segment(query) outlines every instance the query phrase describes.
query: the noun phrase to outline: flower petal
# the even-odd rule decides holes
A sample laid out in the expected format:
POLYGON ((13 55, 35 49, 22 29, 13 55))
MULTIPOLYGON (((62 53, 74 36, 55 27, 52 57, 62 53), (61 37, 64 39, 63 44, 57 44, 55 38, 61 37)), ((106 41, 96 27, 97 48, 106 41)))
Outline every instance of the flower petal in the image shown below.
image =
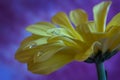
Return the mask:
POLYGON ((41 62, 49 59, 50 58, 59 51, 63 49, 65 47, 64 44, 63 44, 59 42, 53 42, 55 43, 50 43, 49 45, 49 43, 43 46, 42 47, 39 51, 40 52, 37 52, 34 56, 34 62, 41 62))
POLYGON ((91 32, 91 30, 89 24, 82 24, 78 26, 77 25, 76 29, 81 36, 83 37, 83 40, 89 43, 93 43, 95 41, 100 39, 101 38, 105 37, 105 33, 101 32, 91 32), (89 35, 88 36, 88 34, 89 34, 89 35), (86 35, 87 35, 87 36, 86 37, 86 35))
MULTIPOLYGON (((84 41, 88 41, 88 36, 90 36, 90 34, 91 33, 90 30, 87 24, 82 24, 76 27, 76 31, 78 31, 78 32, 82 37, 84 41), (88 35, 89 34, 89 35, 88 35), (87 35, 87 36, 86 36, 87 35)), ((92 40, 92 39, 89 39, 92 40)), ((90 37, 91 38, 91 37, 90 37)))
MULTIPOLYGON (((70 33, 70 32, 63 28, 51 28, 53 29, 49 29, 47 32, 52 35, 57 36, 64 36, 72 38, 74 38, 70 33)), ((51 35, 51 37, 52 37, 52 36, 51 35)))
POLYGON ((114 26, 110 28, 107 32, 107 36, 111 37, 118 34, 119 32, 120 34, 120 26, 114 26))
POLYGON ((106 34, 106 38, 102 41, 103 45, 102 50, 104 54, 108 49, 111 50, 112 50, 119 45, 119 40, 120 32, 119 32, 120 30, 120 26, 114 26, 112 27, 108 30, 106 34))
POLYGON ((56 24, 60 25, 60 27, 62 27, 66 29, 73 30, 74 30, 74 29, 71 24, 67 16, 64 12, 60 12, 58 13, 54 16, 52 18, 52 22, 56 24))
POLYGON ((93 10, 94 14, 94 18, 98 32, 104 32, 105 31, 106 21, 108 11, 111 4, 111 1, 105 1, 101 3, 95 6, 94 6, 93 10))
POLYGON ((59 41, 64 43, 66 47, 67 46, 72 47, 72 48, 77 49, 83 49, 79 46, 84 44, 82 43, 84 42, 82 42, 78 40, 73 39, 68 37, 64 37, 56 36, 58 37, 53 37, 48 39, 48 42, 51 42, 49 43, 59 41), (79 41, 79 42, 78 43, 78 41, 79 41))
POLYGON ((40 49, 38 48, 42 48, 40 46, 44 44, 47 44, 47 38, 45 37, 35 40, 34 39, 36 38, 32 38, 35 36, 31 37, 30 37, 24 40, 21 45, 17 51, 15 55, 15 58, 21 62, 26 62, 30 60, 28 59, 32 58, 30 57, 34 55, 33 54, 37 53, 40 49), (27 43, 27 41, 28 41, 28 42, 27 43), (25 42, 26 42, 26 43, 25 44, 25 42))
POLYGON ((54 23, 59 25, 59 26, 64 28, 69 31, 71 35, 75 38, 82 40, 84 40, 82 38, 75 30, 72 26, 72 25, 69 20, 66 14, 62 12, 57 13, 54 17, 53 15, 52 22, 54 23))
POLYGON ((75 51, 71 50, 73 49, 66 48, 58 52, 50 58, 47 60, 43 62, 39 62, 35 63, 32 61, 31 60, 28 64, 28 70, 29 70, 34 73, 41 74, 48 74, 53 72, 57 70, 70 62, 74 59, 75 51))
POLYGON ((85 11, 80 9, 77 9, 70 12, 70 17, 71 21, 76 25, 74 26, 79 26, 77 25, 82 24, 87 23, 88 19, 88 16, 85 11))
POLYGON ((108 31, 113 27, 120 26, 120 13, 118 13, 118 14, 114 16, 107 26, 106 31, 108 31))
POLYGON ((47 34, 47 30, 48 30, 52 28, 56 28, 55 27, 53 24, 45 22, 40 22, 38 23, 37 23, 26 28, 26 30, 33 33, 34 34, 42 36, 51 36, 48 32, 47 34))
POLYGON ((104 47, 102 47, 104 52, 108 50, 112 51, 111 52, 115 50, 119 50, 120 48, 120 33, 116 34, 112 36, 109 36, 107 40, 105 42, 104 40, 103 46, 104 47))
POLYGON ((35 53, 39 52, 39 48, 41 47, 38 47, 29 49, 25 50, 21 50, 20 52, 20 50, 16 52, 15 56, 15 60, 16 59, 21 62, 25 63, 31 60, 33 57, 35 53))
POLYGON ((86 46, 82 46, 84 50, 80 52, 78 53, 80 54, 76 54, 75 59, 75 60, 80 61, 84 61, 88 59, 88 57, 89 57, 95 54, 94 52, 97 50, 94 51, 95 48, 96 50, 95 46, 97 45, 101 45, 100 44, 99 42, 94 42, 90 47, 86 46))
POLYGON ((40 38, 42 38, 42 36, 34 35, 32 35, 24 39, 21 43, 21 45, 23 45, 30 42, 34 40, 36 40, 40 38))
POLYGON ((95 22, 91 21, 90 21, 86 24, 88 24, 90 31, 90 32, 95 33, 97 32, 96 25, 95 27, 95 22))

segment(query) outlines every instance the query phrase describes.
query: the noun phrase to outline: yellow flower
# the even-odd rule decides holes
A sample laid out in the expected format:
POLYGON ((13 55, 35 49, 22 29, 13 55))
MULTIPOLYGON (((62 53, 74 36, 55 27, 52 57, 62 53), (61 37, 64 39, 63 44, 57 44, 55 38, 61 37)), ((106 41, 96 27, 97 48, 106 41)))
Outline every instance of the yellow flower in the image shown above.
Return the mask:
POLYGON ((67 64, 74 60, 80 61, 84 61, 88 59, 90 57, 97 54, 100 49, 101 53, 101 54, 105 54, 108 49, 110 53, 111 52, 115 50, 119 50, 120 37, 120 31, 119 33, 120 27, 120 13, 119 13, 111 20, 107 26, 106 25, 106 19, 109 8, 111 4, 111 2, 110 1, 106 1, 94 6, 93 10, 94 16, 94 21, 90 21, 88 20, 88 16, 84 10, 80 9, 74 10, 70 12, 70 15, 68 19, 67 15, 63 12, 60 12, 53 16, 52 21, 53 23, 44 22, 40 22, 27 27, 27 30, 32 33, 32 35, 24 40, 22 42, 20 47, 17 51, 15 57, 18 61, 29 64, 28 65, 28 70, 29 70, 34 73, 43 74, 48 74, 55 71, 60 68, 66 64, 67 64), (72 24, 73 22, 73 26, 72 24))

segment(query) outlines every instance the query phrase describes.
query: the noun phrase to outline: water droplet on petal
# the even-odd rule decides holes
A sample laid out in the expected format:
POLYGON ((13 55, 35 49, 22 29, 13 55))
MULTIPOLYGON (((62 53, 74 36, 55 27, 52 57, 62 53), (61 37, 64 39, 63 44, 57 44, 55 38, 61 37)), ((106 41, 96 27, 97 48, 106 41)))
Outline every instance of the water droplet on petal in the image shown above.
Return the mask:
POLYGON ((49 34, 56 35, 60 35, 60 31, 61 33, 60 29, 56 28, 57 29, 51 29, 46 32, 49 34))
POLYGON ((33 42, 33 43, 28 44, 30 45, 29 48, 33 48, 37 46, 37 44, 33 42))
POLYGON ((37 46, 38 45, 34 42, 31 42, 29 43, 23 48, 28 49, 33 48, 37 46))
POLYGON ((40 51, 37 53, 37 57, 41 56, 43 53, 44 52, 40 51))

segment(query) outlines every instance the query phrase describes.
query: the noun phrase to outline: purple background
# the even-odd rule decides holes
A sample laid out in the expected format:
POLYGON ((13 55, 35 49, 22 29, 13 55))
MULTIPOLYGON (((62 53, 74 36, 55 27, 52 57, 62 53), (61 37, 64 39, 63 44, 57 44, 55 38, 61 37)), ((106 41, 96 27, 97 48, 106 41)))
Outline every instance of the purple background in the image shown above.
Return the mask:
MULTIPOLYGON (((67 13, 68 14, 71 10, 81 8, 85 10, 89 15, 89 19, 93 19, 93 16, 92 9, 95 4, 97 4, 103 0, 0 0, 0 80, 97 80, 96 70, 95 69, 95 65, 93 64, 89 64, 82 62, 72 62, 59 70, 49 75, 41 75, 33 74, 27 70, 27 68, 25 64, 20 63, 14 59, 14 55, 16 50, 19 46, 21 41, 30 34, 31 33, 29 33, 25 31, 26 26, 33 24, 40 21, 50 21, 51 17, 55 14, 60 11, 63 11, 67 13)), ((105 66, 107 71, 108 71, 109 80, 120 80, 119 77, 120 79, 119 73, 120 75, 120 61, 119 56, 120 58, 120 53, 119 53, 113 57, 109 60, 105 62, 105 66)), ((114 0, 109 12, 109 16, 108 21, 117 13, 120 12, 120 0, 114 0)))

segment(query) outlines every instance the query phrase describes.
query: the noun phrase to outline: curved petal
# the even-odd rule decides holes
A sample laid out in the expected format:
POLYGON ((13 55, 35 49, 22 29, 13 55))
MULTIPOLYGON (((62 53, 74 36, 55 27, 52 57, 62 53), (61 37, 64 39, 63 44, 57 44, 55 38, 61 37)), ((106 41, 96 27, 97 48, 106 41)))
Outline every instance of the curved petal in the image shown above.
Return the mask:
POLYGON ((74 60, 75 51, 71 50, 73 49, 66 48, 58 52, 50 58, 47 60, 43 62, 39 62, 35 63, 32 61, 31 60, 28 64, 28 70, 29 70, 34 73, 41 74, 48 74, 53 72, 57 70, 70 62, 74 60))
POLYGON ((82 46, 84 50, 80 52, 78 53, 80 54, 76 54, 75 59, 75 60, 80 61, 84 61, 88 59, 88 57, 89 57, 95 54, 94 52, 97 51, 93 49, 98 49, 94 47, 97 45, 101 45, 100 44, 99 42, 94 42, 90 47, 86 46, 82 46))
POLYGON ((56 28, 55 27, 53 24, 45 22, 40 22, 38 23, 37 23, 26 28, 26 30, 33 33, 34 34, 42 36, 51 36, 48 32, 47 34, 47 30, 48 30, 52 28, 56 28))
POLYGON ((26 39, 22 42, 22 43, 18 50, 17 51, 15 55, 15 58, 21 62, 26 62, 30 60, 28 59, 32 58, 30 57, 34 55, 33 54, 37 53, 37 51, 38 53, 41 47, 40 46, 44 44, 47 44, 47 38, 46 37, 35 40, 34 39, 36 38, 30 37, 26 39))
POLYGON ((19 51, 31 48, 42 45, 47 43, 48 37, 42 37, 38 39, 33 38, 36 40, 32 40, 33 37, 28 37, 30 38, 28 38, 24 40, 23 41, 20 46, 18 50, 19 51), (29 41, 30 39, 31 38, 31 41, 29 41), (27 39, 28 39, 28 40, 27 41, 27 39))
POLYGON ((76 25, 74 26, 77 26, 81 24, 87 23, 88 19, 88 16, 85 11, 80 9, 77 9, 70 12, 70 17, 71 21, 76 25))
POLYGON ((60 27, 62 27, 66 29, 73 30, 75 29, 72 27, 72 25, 69 20, 67 16, 64 12, 60 12, 58 13, 52 17, 52 22, 56 24, 60 25, 60 27))
POLYGON ((34 55, 34 62, 41 62, 47 60, 53 56, 55 54, 61 50, 65 47, 64 42, 63 44, 59 42, 53 42, 55 43, 50 43, 49 45, 49 43, 43 46, 42 47, 39 51, 39 52, 34 55))
POLYGON ((110 48, 110 50, 114 50, 112 51, 116 50, 120 50, 120 39, 119 35, 120 37, 120 33, 118 36, 117 34, 117 39, 115 40, 113 44, 110 48))
POLYGON ((118 13, 118 14, 114 16, 107 26, 106 31, 108 31, 113 27, 120 26, 120 13, 118 13))
POLYGON ((114 26, 112 27, 108 30, 107 35, 109 37, 111 37, 120 33, 120 26, 114 26))
POLYGON ((66 46, 71 47, 75 49, 83 49, 79 46, 84 44, 83 43, 83 42, 73 39, 72 39, 68 37, 62 37, 56 36, 58 37, 53 37, 48 39, 48 42, 51 42, 49 43, 59 41, 62 43, 62 41, 65 45, 66 46))
POLYGON ((108 48, 111 52, 115 50, 119 50, 120 48, 120 33, 116 34, 112 36, 110 36, 104 41, 103 46, 104 47, 102 47, 104 52, 108 50, 108 48))
POLYGON ((90 31, 90 32, 95 33, 97 32, 96 25, 95 27, 95 22, 94 21, 90 21, 88 22, 87 23, 89 27, 90 31))
POLYGON ((91 32, 91 30, 89 24, 82 24, 78 26, 77 25, 76 29, 81 36, 82 36, 84 41, 88 43, 92 43, 97 40, 99 40, 104 37, 105 37, 105 33, 101 32, 91 32), (89 34, 89 35, 88 36, 88 34, 89 34), (87 35, 87 36, 86 37, 86 35, 87 35))
MULTIPOLYGON (((53 29, 49 29, 47 32, 52 35, 57 36, 64 36, 72 38, 74 38, 70 33, 69 31, 63 28, 51 28, 53 29)), ((52 36, 51 35, 51 37, 52 37, 52 36)))
POLYGON ((120 26, 114 26, 110 28, 106 34, 106 37, 103 41, 103 45, 102 50, 104 54, 108 49, 111 50, 113 50, 116 46, 116 49, 119 44, 120 28, 120 26))
POLYGON ((42 38, 42 36, 34 35, 32 35, 24 39, 21 43, 21 45, 23 45, 30 42, 34 40, 36 40, 40 38, 42 38))
POLYGON ((104 32, 105 31, 106 21, 108 11, 111 4, 111 1, 105 1, 101 3, 95 6, 94 6, 93 10, 94 14, 94 18, 98 32, 104 32))
POLYGON ((16 52, 15 56, 15 60, 16 59, 21 62, 25 63, 33 59, 34 54, 38 53, 39 52, 39 48, 41 47, 37 47, 35 48, 34 48, 23 50, 20 51, 20 50, 16 52))
MULTIPOLYGON (((82 24, 76 27, 76 31, 78 31, 78 33, 82 36, 84 41, 88 41, 88 37, 92 38, 91 37, 91 35, 90 37, 91 32, 89 28, 88 24, 82 24), (88 36, 88 34, 89 34, 89 35, 88 36), (87 36, 86 37, 86 35, 87 35, 87 36)), ((90 40, 91 40, 91 39, 90 38, 90 40)))
POLYGON ((75 38, 82 40, 84 40, 82 38, 75 30, 72 26, 72 25, 69 20, 66 14, 62 12, 57 13, 54 17, 53 15, 52 22, 59 25, 61 26, 59 27, 62 27, 69 31, 71 35, 75 38))

